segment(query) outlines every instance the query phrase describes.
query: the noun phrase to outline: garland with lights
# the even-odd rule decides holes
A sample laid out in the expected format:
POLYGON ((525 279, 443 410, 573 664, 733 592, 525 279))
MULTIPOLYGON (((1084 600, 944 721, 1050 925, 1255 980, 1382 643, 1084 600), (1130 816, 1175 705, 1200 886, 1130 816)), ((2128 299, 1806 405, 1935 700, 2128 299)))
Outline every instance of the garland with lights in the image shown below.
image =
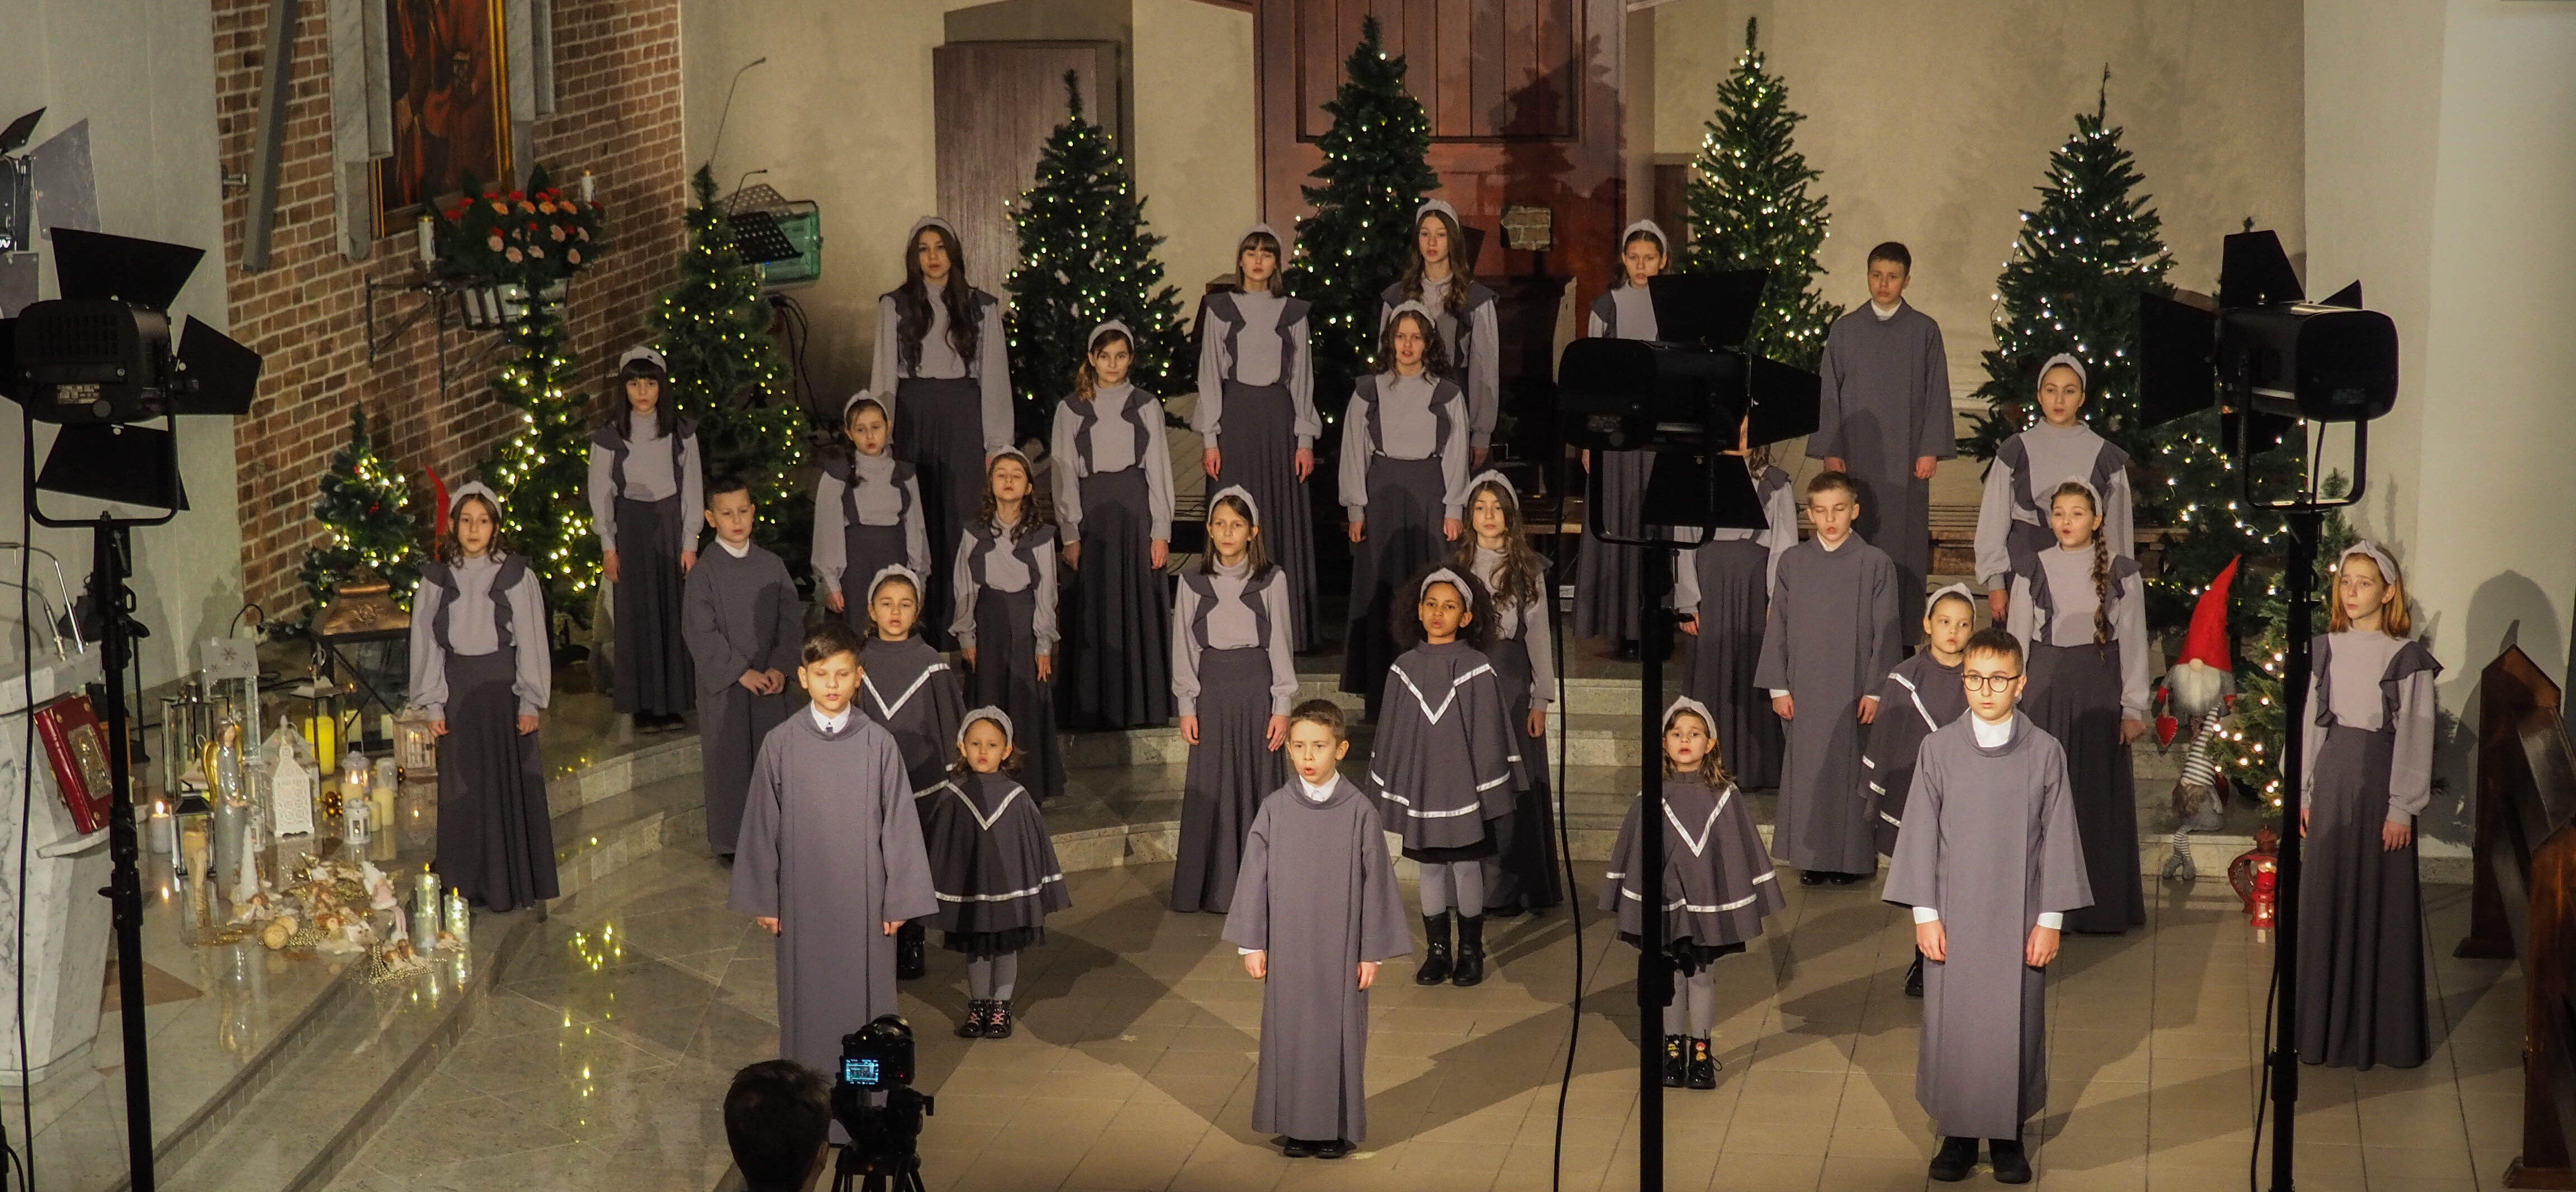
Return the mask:
POLYGON ((709 166, 692 175, 693 204, 687 213, 688 243, 680 255, 678 283, 660 298, 649 318, 670 373, 665 395, 677 414, 695 421, 700 454, 707 476, 739 475, 748 482, 758 510, 754 539, 781 556, 793 576, 808 574, 812 512, 792 474, 805 458, 799 411, 789 396, 790 368, 772 332, 773 312, 762 296, 761 272, 743 259, 715 193, 716 182, 709 166))
MULTIPOLYGON (((2258 797, 2268 813, 2280 813, 2284 792, 2280 763, 2283 747, 2283 674, 2290 629, 2290 611, 2278 569, 2266 573, 2263 593, 2258 597, 2237 599, 2237 612, 2253 621, 2253 631, 2242 639, 2240 654, 2245 663, 2236 669, 2237 697, 2231 716, 2234 723, 2221 740, 2221 761, 2232 780, 2258 797)), ((2303 632, 2312 637, 2326 630, 2328 601, 2335 599, 2331 567, 2357 537, 2338 511, 2324 516, 2316 548, 2318 600, 2310 606, 2303 632)), ((2328 499, 2341 498, 2349 484, 2338 474, 2327 478, 2320 487, 2328 499)))
POLYGON ((329 601, 339 583, 363 567, 390 585, 393 599, 407 609, 421 574, 423 520, 411 505, 411 485, 400 472, 389 467, 377 453, 368 430, 363 409, 352 408, 350 441, 335 454, 311 510, 329 533, 326 545, 306 549, 298 577, 312 595, 308 616, 329 601))
POLYGON ((1431 129, 1421 104, 1405 90, 1406 59, 1385 53, 1379 21, 1373 16, 1363 19, 1360 40, 1344 63, 1344 80, 1324 108, 1334 121, 1317 144, 1324 160, 1311 174, 1322 185, 1301 187, 1315 214, 1298 220, 1293 265, 1285 289, 1312 304, 1309 319, 1317 404, 1330 420, 1344 407, 1354 379, 1365 371, 1377 347, 1380 295, 1403 274, 1412 250, 1414 214, 1424 195, 1442 185, 1427 161, 1431 129))
POLYGON ((1756 39, 1756 21, 1748 18, 1745 45, 1734 70, 1718 87, 1716 112, 1708 122, 1685 194, 1692 231, 1680 266, 1692 272, 1762 268, 1770 270, 1746 347, 1749 351, 1804 368, 1814 368, 1832 323, 1845 312, 1809 288, 1820 268, 1815 259, 1829 233, 1826 196, 1808 194, 1808 184, 1821 176, 1792 145, 1795 128, 1806 117, 1788 107, 1785 84, 1768 72, 1756 39))
POLYGON ((1132 384, 1162 396, 1190 383, 1196 361, 1189 351, 1176 287, 1163 284, 1164 270, 1152 253, 1164 238, 1146 231, 1143 204, 1109 130, 1086 119, 1075 72, 1067 71, 1068 115, 1047 137, 1032 185, 1014 215, 1020 262, 1006 281, 1012 297, 1006 327, 1018 436, 1045 438, 1058 402, 1072 392, 1091 328, 1113 319, 1126 323, 1133 340, 1132 384))

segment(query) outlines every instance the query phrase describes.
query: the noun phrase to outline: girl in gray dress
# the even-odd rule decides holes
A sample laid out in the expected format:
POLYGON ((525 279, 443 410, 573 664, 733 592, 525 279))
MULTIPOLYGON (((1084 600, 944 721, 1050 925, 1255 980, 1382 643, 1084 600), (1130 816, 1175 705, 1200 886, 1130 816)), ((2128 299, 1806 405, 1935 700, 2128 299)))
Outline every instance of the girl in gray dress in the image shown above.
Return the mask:
POLYGON ((523 557, 509 551, 498 535, 499 511, 491 489, 469 482, 451 498, 448 531, 423 573, 410 624, 410 703, 430 717, 438 748, 438 850, 433 866, 449 886, 461 890, 473 904, 505 912, 551 899, 559 893, 546 790, 535 733, 550 698, 550 664, 541 582, 523 557))
POLYGON ((1192 427, 1203 437, 1203 467, 1215 488, 1242 487, 1267 515, 1266 551, 1288 577, 1294 649, 1309 650, 1318 638, 1313 515, 1305 485, 1315 467, 1313 446, 1323 427, 1314 404, 1307 302, 1283 293, 1279 277, 1288 252, 1282 237, 1266 224, 1255 224, 1239 238, 1234 285, 1204 298, 1197 327, 1202 343, 1192 427))
POLYGON ((2336 565, 2328 632, 2315 638, 2310 695, 2313 724, 2305 733, 2301 828, 2308 842, 2299 901, 2299 1057, 2307 1063, 2346 1067, 2415 1067, 2429 1058, 2429 1041, 2414 822, 2429 801, 2439 663, 2415 640, 2397 561, 2375 543, 2360 540, 2346 549, 2336 565))
POLYGON ((1768 523, 1764 530, 1717 528, 1706 530, 1698 546, 1681 551, 1676 560, 1674 606, 1682 634, 1682 690, 1709 707, 1734 780, 1749 791, 1779 787, 1784 746, 1782 722, 1753 683, 1780 558, 1800 543, 1794 487, 1787 472, 1771 464, 1768 447, 1746 447, 1737 451, 1751 474, 1768 523))
POLYGON ((2052 546, 2015 563, 2006 628, 2028 645, 2028 696, 2023 707, 2034 723, 2062 745, 2094 905, 2068 915, 2067 928, 2082 933, 2119 933, 2145 922, 2130 744, 2145 734, 2150 695, 2142 579, 2136 561, 2112 553, 2103 531, 2100 496, 2087 479, 2071 478, 2050 490, 2052 546))
POLYGON ((639 345, 621 358, 617 382, 625 404, 590 436, 588 500, 603 552, 602 576, 612 586, 614 603, 613 710, 632 716, 639 732, 663 732, 678 728, 693 703, 694 681, 682 634, 683 577, 695 565, 703 504, 703 471, 694 422, 678 416, 668 400, 666 363, 659 352, 639 345))
MULTIPOLYGON (((1014 441, 1007 357, 999 300, 967 282, 967 263, 954 228, 940 216, 924 216, 907 236, 904 286, 880 297, 871 390, 892 404, 895 457, 918 468, 929 540, 935 550, 947 551, 979 507, 986 462, 1014 441)), ((953 576, 931 572, 928 607, 945 608, 953 576)))
POLYGON ((2135 533, 2126 453, 2097 434, 2081 417, 2087 376, 2083 362, 2071 354, 2059 353, 2042 364, 2035 400, 2042 420, 2004 440, 1986 473, 1974 541, 1976 573, 1987 584, 1989 602, 1996 619, 2005 617, 2013 562, 2018 556, 2039 554, 2053 544, 2043 492, 2052 477, 2081 476, 2101 495, 2105 537, 2113 554, 2134 558, 2135 533))
POLYGON ((1050 459, 1056 527, 1064 563, 1074 574, 1069 600, 1067 666, 1061 669, 1067 728, 1111 730, 1162 725, 1170 719, 1169 590, 1163 574, 1175 505, 1162 403, 1156 395, 1127 383, 1135 345, 1127 326, 1114 320, 1092 329, 1073 393, 1059 404, 1054 417, 1050 459))
POLYGON ((863 390, 844 403, 843 430, 850 450, 826 455, 817 481, 811 553, 815 581, 826 608, 863 636, 870 625, 869 594, 855 589, 889 567, 902 567, 919 577, 931 567, 928 532, 917 468, 896 458, 891 449, 891 419, 882 400, 863 390))
POLYGON ((1546 744, 1547 710, 1558 694, 1548 600, 1547 561, 1532 549, 1523 530, 1518 494, 1504 474, 1488 470, 1471 483, 1467 518, 1469 532, 1461 537, 1452 565, 1466 568, 1487 589, 1496 609, 1489 655, 1504 693, 1510 724, 1522 734, 1516 748, 1522 759, 1520 793, 1512 816, 1495 822, 1500 832, 1497 854, 1484 860, 1487 912, 1509 918, 1562 903, 1546 744))
POLYGON ((1446 360, 1436 320, 1423 305, 1408 302, 1387 321, 1378 356, 1386 370, 1358 380, 1347 408, 1337 476, 1354 558, 1341 690, 1364 695, 1372 719, 1380 703, 1398 625, 1412 616, 1413 594, 1403 586, 1422 567, 1446 556, 1462 533, 1468 471, 1468 410, 1460 387, 1441 376, 1446 360))
POLYGON ((1289 577, 1266 557, 1257 501, 1243 488, 1222 489, 1210 502, 1206 534, 1209 548, 1201 563, 1183 574, 1172 624, 1172 690, 1179 706, 1181 734, 1189 747, 1171 906, 1179 912, 1229 911, 1247 833, 1263 799, 1286 779, 1281 751, 1298 682, 1290 652, 1289 577))
MULTIPOLYGON (((1633 657, 1642 619, 1641 548, 1611 544, 1591 534, 1588 517, 1576 562, 1576 635, 1606 638, 1622 657, 1633 657)), ((1659 335, 1648 284, 1663 271, 1669 259, 1669 244, 1661 228, 1649 219, 1631 223, 1621 235, 1619 284, 1602 294, 1591 307, 1586 334, 1590 337, 1652 341, 1659 335)), ((1638 537, 1653 455, 1648 451, 1583 451, 1586 471, 1600 470, 1601 520, 1617 535, 1638 537)), ((1731 753, 1738 745, 1731 736, 1726 741, 1731 753)))
POLYGON ((1064 772, 1053 712, 1052 682, 1058 639, 1055 527, 1044 519, 1033 500, 1030 462, 1015 449, 1004 449, 988 466, 988 482, 976 520, 961 532, 953 562, 953 632, 972 675, 968 694, 976 703, 1000 706, 1022 727, 1030 786, 1039 799, 1053 798, 1064 790, 1064 772))
MULTIPOLYGON (((880 569, 864 589, 855 590, 870 621, 870 631, 859 652, 862 674, 857 704, 863 714, 886 729, 898 745, 913 792, 918 795, 944 780, 965 707, 958 675, 918 631, 923 584, 918 574, 898 564, 880 569)), ((897 934, 896 969, 898 979, 915 979, 926 974, 924 921, 907 921, 897 934)))
POLYGON ((1456 383, 1464 394, 1469 415, 1473 467, 1482 467, 1499 417, 1499 340, 1495 292, 1474 279, 1472 251, 1455 208, 1443 200, 1424 201, 1416 210, 1413 253, 1403 276, 1382 293, 1381 334, 1405 305, 1418 305, 1436 317, 1439 337, 1449 350, 1439 374, 1456 383))
POLYGON ((1014 744, 1011 718, 998 707, 979 707, 967 713, 956 743, 958 759, 945 782, 921 794, 923 838, 938 907, 934 917, 943 934, 943 947, 968 955, 969 1011, 954 1033, 961 1038, 1008 1038, 1014 1031, 1011 1007, 1022 950, 1046 942, 1045 916, 1070 905, 1058 859, 1036 798, 1018 781, 1024 757, 1014 744))

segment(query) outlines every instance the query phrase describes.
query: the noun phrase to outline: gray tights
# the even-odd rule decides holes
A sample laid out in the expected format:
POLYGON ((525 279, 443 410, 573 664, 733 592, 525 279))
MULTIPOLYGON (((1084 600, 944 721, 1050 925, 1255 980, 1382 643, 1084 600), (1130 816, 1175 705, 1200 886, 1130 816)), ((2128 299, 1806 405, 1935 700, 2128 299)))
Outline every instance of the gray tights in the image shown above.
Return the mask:
POLYGON ((1673 998, 1663 1011, 1664 1034, 1683 1035, 1693 1038, 1709 1038, 1712 1032, 1715 1012, 1713 970, 1704 966, 1697 972, 1677 981, 1673 998))
POLYGON ((1485 908, 1485 877, 1481 862, 1473 860, 1449 863, 1421 862, 1419 882, 1421 909, 1425 917, 1441 915, 1455 908, 1463 915, 1481 915, 1485 908))
POLYGON ((987 958, 979 957, 970 959, 967 965, 970 999, 1008 1001, 1013 997, 1019 965, 1019 953, 1014 951, 987 958))

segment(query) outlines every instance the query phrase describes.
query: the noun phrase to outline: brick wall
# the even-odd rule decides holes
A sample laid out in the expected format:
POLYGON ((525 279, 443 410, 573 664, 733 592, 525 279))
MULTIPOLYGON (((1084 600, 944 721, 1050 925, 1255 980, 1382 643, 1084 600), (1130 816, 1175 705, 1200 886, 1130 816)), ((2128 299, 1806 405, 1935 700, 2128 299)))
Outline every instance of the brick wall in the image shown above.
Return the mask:
MULTIPOLYGON (((423 465, 459 484, 505 432, 509 414, 488 392, 498 338, 451 330, 446 338, 451 382, 441 399, 433 320, 423 317, 368 360, 365 281, 400 284, 419 273, 410 229, 379 242, 370 260, 350 262, 338 249, 324 5, 305 3, 296 29, 294 72, 269 269, 255 274, 241 269, 249 206, 243 191, 226 193, 224 250, 232 335, 266 357, 254 413, 235 425, 245 594, 275 618, 307 601, 294 569, 323 532, 308 511, 331 455, 345 442, 350 409, 362 405, 388 459, 411 473, 424 503, 423 465)), ((617 352, 646 338, 644 318, 656 294, 675 277, 686 194, 682 142, 678 0, 555 0, 556 115, 534 125, 535 159, 568 184, 587 168, 597 173, 613 250, 572 284, 571 341, 597 394, 617 352)), ((250 172, 268 0, 215 0, 213 20, 221 162, 226 173, 250 172)), ((379 293, 375 318, 379 338, 427 305, 419 295, 379 293)))

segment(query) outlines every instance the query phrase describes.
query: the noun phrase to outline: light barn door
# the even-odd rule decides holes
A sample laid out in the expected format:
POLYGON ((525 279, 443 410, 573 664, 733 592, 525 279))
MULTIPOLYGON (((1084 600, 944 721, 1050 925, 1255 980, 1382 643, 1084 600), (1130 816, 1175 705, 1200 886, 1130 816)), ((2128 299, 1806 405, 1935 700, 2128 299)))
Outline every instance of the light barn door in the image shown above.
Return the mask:
POLYGON ((1101 79, 1118 79, 1115 42, 1065 41, 1061 42, 960 42, 934 48, 934 112, 939 210, 957 225, 972 282, 1009 302, 1005 281, 1017 261, 1017 239, 1010 215, 1032 183, 1045 138, 1067 115, 1064 73, 1077 73, 1087 119, 1114 129, 1118 126, 1117 90, 1100 86, 1101 79))

